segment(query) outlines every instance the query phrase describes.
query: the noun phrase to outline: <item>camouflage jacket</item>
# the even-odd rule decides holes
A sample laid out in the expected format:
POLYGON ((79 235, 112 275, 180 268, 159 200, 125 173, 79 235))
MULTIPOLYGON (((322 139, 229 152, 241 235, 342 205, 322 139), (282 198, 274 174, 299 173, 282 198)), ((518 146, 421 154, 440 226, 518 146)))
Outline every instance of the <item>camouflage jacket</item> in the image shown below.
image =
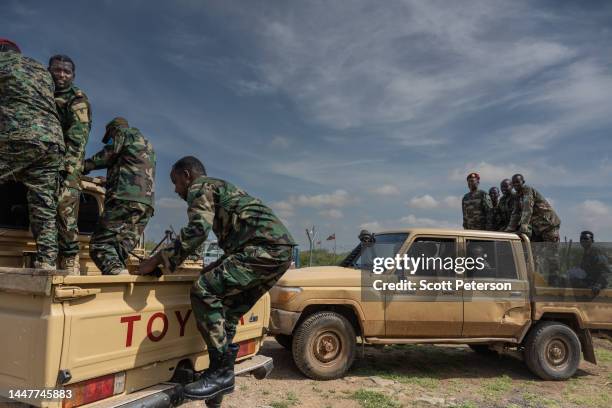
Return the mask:
POLYGON ((465 194, 462 200, 463 224, 464 229, 492 230, 493 220, 493 208, 491 200, 488 194, 482 190, 478 190, 474 192, 469 192, 465 194))
POLYGON ((503 220, 500 206, 499 201, 497 205, 496 205, 492 203, 491 214, 491 230, 494 231, 502 231, 504 230, 506 226, 503 222, 503 220))
POLYGON ((202 176, 193 181, 188 191, 187 198, 189 224, 181 230, 173 246, 162 251, 162 257, 167 268, 173 271, 192 253, 205 241, 211 229, 217 237, 219 246, 227 255, 238 252, 246 246, 272 244, 294 246, 295 242, 286 228, 273 212, 258 199, 254 198, 232 184, 223 180, 202 176))
POLYGON ((585 250, 581 261, 581 267, 586 273, 586 277, 587 285, 591 286, 599 283, 603 289, 607 287, 611 271, 607 256, 601 248, 597 248, 594 244, 587 250, 585 250))
POLYGON ((107 168, 106 193, 105 200, 114 199, 139 202, 153 207, 154 199, 154 186, 156 155, 150 142, 135 128, 124 128, 118 130, 113 141, 85 162, 92 162, 95 169, 107 168))
POLYGON ((86 95, 76 86, 73 85, 65 90, 55 92, 55 99, 66 146, 66 152, 64 158, 64 167, 66 174, 65 184, 72 188, 80 189, 80 177, 85 151, 85 147, 87 143, 91 126, 91 109, 86 95))
POLYGON ((498 226, 499 226, 498 231, 504 231, 508 225, 510 221, 517 199, 516 194, 513 193, 503 194, 499 201, 498 207, 498 213, 500 218, 498 226))
POLYGON ((0 142, 20 141, 35 144, 57 144, 63 153, 64 145, 62 133, 54 98, 54 85, 51 75, 43 65, 32 59, 15 52, 0 52, 0 142))
POLYGON ((517 200, 507 229, 513 231, 520 230, 522 225, 525 229, 530 229, 532 234, 538 234, 560 226, 560 219, 546 199, 535 189, 527 185, 523 185, 521 193, 517 193, 517 200))

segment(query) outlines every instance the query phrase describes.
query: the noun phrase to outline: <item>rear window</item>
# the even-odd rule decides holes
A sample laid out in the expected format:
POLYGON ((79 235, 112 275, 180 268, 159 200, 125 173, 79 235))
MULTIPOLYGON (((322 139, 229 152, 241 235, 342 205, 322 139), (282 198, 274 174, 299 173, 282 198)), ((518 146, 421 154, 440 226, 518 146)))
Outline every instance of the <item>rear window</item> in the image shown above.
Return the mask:
MULTIPOLYGON (((29 230, 29 222, 27 196, 27 190, 23 184, 18 182, 11 181, 0 184, 0 211, 0 228, 23 230, 29 230)), ((86 192, 81 192, 79 208, 78 223, 79 230, 81 234, 92 234, 99 217, 99 209, 97 200, 94 196, 86 192)))
POLYGON ((468 276, 474 278, 518 279, 518 275, 514 259, 511 243, 508 241, 484 240, 471 240, 467 239, 467 257, 471 257, 475 258, 480 257, 484 258, 485 267, 481 270, 474 269, 468 272, 468 276))

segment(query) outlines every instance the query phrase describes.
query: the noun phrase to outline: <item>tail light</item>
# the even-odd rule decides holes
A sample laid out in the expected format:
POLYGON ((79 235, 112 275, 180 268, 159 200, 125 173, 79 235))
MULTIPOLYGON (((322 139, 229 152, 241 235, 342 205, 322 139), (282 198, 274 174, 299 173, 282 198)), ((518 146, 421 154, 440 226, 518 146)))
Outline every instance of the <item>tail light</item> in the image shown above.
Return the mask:
POLYGON ((254 339, 249 340, 245 341, 239 343, 239 350, 236 358, 240 358, 251 354, 254 354, 256 350, 256 343, 254 339))
POLYGON ((70 398, 64 398, 61 408, 71 408, 76 407, 100 400, 122 393, 125 388, 125 372, 107 375, 69 385, 64 389, 71 392, 70 398))

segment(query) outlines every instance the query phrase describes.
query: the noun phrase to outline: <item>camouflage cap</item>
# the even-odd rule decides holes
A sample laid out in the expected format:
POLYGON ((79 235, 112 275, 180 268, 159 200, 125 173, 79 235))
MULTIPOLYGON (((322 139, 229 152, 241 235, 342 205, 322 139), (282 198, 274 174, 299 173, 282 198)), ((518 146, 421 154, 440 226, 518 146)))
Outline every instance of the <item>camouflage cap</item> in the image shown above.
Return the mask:
POLYGON ((121 117, 116 117, 110 121, 106 126, 107 130, 114 127, 129 127, 128 122, 125 118, 121 117))
POLYGON ((470 173, 469 173, 466 179, 469 180, 471 178, 477 178, 475 179, 480 180, 480 177, 478 173, 474 172, 470 173))
POLYGON ((8 50, 15 49, 20 53, 21 53, 21 51, 18 45, 14 42, 8 39, 4 38, 0 38, 0 51, 4 51, 8 50))

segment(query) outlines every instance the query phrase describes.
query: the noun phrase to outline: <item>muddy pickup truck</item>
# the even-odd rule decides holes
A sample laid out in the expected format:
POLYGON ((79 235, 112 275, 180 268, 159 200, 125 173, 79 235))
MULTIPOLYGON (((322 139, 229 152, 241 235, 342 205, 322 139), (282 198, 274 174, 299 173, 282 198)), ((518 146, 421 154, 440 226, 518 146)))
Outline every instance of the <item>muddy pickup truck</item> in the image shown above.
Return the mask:
POLYGON ((429 343, 450 344, 467 344, 477 353, 510 353, 522 358, 530 370, 544 380, 562 380, 571 377, 577 369, 582 355, 586 361, 596 364, 591 335, 609 336, 612 331, 612 291, 609 287, 594 291, 588 287, 549 284, 539 266, 544 264, 527 237, 515 234, 482 231, 419 228, 375 234, 372 250, 365 252, 367 242, 357 246, 340 265, 289 270, 271 291, 272 308, 270 330, 280 344, 291 351, 296 365, 308 377, 321 380, 338 378, 345 374, 354 360, 358 344, 384 345, 429 343), (381 274, 374 273, 372 251, 381 257, 439 258, 454 261, 477 254, 481 259, 482 267, 466 272, 457 268, 449 270, 438 265, 431 268, 417 267, 405 270, 391 265, 381 274))
MULTIPOLYGON (((88 241, 102 208, 104 190, 96 179, 84 178, 78 222, 81 234, 81 276, 68 275, 64 272, 29 269, 36 246, 28 229, 25 190, 21 184, 0 184, 0 296, 0 405, 12 400, 12 406, 27 405, 42 407, 163 407, 180 404, 182 400, 182 384, 192 381, 210 364, 204 343, 196 327, 190 304, 189 289, 202 267, 202 261, 186 261, 176 273, 155 277, 130 275, 102 276, 88 256, 88 241)), ((272 368, 272 359, 257 354, 263 341, 270 312, 270 298, 266 294, 241 320, 236 337, 240 347, 235 373, 251 372, 258 378, 264 378, 272 368)), ((128 269, 137 267, 138 259, 130 259, 128 269)), ((139 248, 136 253, 144 254, 144 248, 139 248)))

